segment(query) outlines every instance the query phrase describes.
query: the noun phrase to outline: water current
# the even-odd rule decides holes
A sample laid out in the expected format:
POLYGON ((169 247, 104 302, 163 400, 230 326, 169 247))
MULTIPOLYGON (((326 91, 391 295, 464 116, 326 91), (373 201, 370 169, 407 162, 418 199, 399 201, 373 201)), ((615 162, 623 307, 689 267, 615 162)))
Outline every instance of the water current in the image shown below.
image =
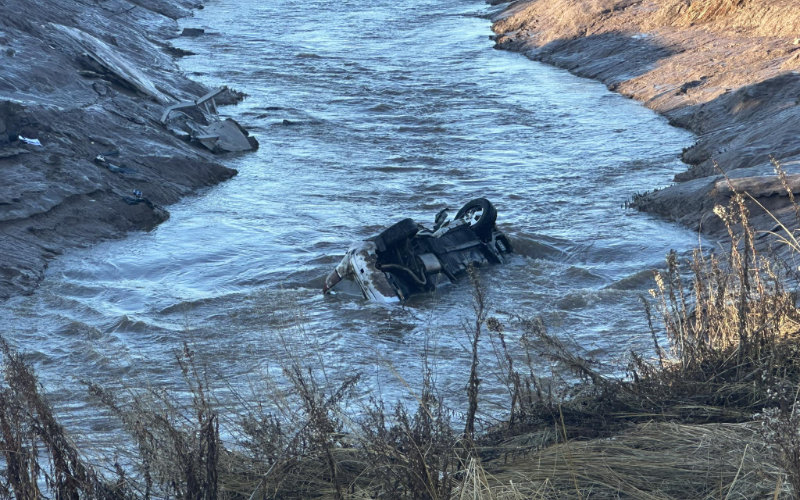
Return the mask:
MULTIPOLYGON (((464 323, 472 314, 470 287, 464 282, 401 306, 374 305, 347 290, 324 297, 320 292, 322 280, 351 244, 406 216, 430 225, 437 210, 483 196, 495 202, 500 225, 518 250, 506 265, 481 269, 493 314, 505 322, 513 316, 542 317, 551 332, 572 340, 587 353, 613 361, 632 348, 647 350, 651 342, 638 296, 652 285, 652 272, 671 248, 683 253, 697 244, 697 234, 622 206, 633 193, 664 185, 683 168, 676 156, 693 138, 638 104, 606 90, 604 86, 510 53, 493 50, 487 6, 478 0, 325 0, 211 0, 182 25, 205 29, 205 36, 175 42, 196 55, 182 59, 183 70, 211 86, 225 84, 249 94, 243 104, 221 110, 246 125, 262 144, 256 153, 222 158, 239 176, 169 208, 171 219, 153 231, 70 252, 53 262, 40 289, 32 296, 12 299, 0 314, 16 345, 30 357, 68 425, 96 434, 107 425, 87 399, 81 380, 93 380, 108 386, 184 387, 172 353, 187 341, 213 375, 213 384, 221 392, 246 393, 290 356, 306 357, 334 379, 356 372, 364 374, 363 390, 391 401, 404 398, 421 375, 421 355, 428 346, 439 390, 459 401, 470 365, 464 323)), ((504 393, 496 380, 485 376, 482 388, 488 396, 504 393)), ((516 351, 517 332, 509 328, 509 341, 516 351)))

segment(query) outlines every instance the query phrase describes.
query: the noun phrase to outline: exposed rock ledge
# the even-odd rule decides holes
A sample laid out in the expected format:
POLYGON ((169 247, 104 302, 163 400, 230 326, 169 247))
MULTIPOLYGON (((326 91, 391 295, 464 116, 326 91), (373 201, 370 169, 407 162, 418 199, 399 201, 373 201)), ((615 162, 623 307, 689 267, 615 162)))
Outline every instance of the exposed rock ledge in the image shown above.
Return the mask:
POLYGON ((66 249, 124 235, 128 231, 152 228, 169 215, 159 207, 170 204, 201 187, 215 184, 236 174, 215 161, 211 155, 170 135, 158 121, 166 103, 197 98, 209 90, 183 76, 175 61, 176 50, 165 41, 178 35, 176 19, 190 15, 198 1, 184 0, 107 0, 87 2, 80 0, 3 0, 0 15, 0 187, 0 299, 31 291, 41 279, 48 260, 66 249), (115 64, 119 72, 108 72, 98 60, 115 64), (134 203, 136 189, 152 203, 134 203), (108 163, 93 162, 97 154, 108 154, 108 163))
MULTIPOLYGON (((497 47, 524 52, 528 57, 568 69, 575 74, 603 81, 610 89, 637 100, 668 118, 672 124, 692 130, 698 135, 697 143, 682 153, 689 170, 676 176, 676 184, 636 199, 639 208, 666 216, 717 238, 725 233, 712 210, 715 204, 725 203, 731 192, 715 167, 715 163, 791 227, 798 226, 785 189, 776 184, 770 154, 785 167, 793 193, 800 192, 800 10, 796 0, 521 0, 510 4, 494 18, 497 47)), ((753 221, 759 229, 773 229, 774 221, 755 207, 753 221)))

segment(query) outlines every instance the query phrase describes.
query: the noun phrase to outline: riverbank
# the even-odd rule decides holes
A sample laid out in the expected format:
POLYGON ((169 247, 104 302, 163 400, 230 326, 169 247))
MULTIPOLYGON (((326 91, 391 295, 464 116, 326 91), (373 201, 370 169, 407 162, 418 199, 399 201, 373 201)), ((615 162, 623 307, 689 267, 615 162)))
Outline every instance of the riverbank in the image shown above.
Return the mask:
POLYGON ((122 237, 130 231, 152 229, 170 215, 162 208, 206 186, 215 185, 237 173, 217 162, 212 155, 171 135, 158 121, 166 105, 179 101, 194 99, 209 91, 206 87, 187 78, 175 63, 181 52, 168 42, 179 35, 176 19, 188 16, 200 3, 190 0, 110 0, 90 5, 74 0, 53 0, 45 3, 22 0, 7 0, 0 15, 0 143, 0 168, 4 181, 0 187, 0 253, 0 300, 33 290, 41 280, 49 260, 70 248, 86 246, 105 239, 122 237), (98 155, 105 155, 107 162, 94 161, 98 155))
MULTIPOLYGON (((796 226, 794 211, 785 188, 776 180, 770 156, 779 162, 788 175, 788 185, 793 193, 800 192, 800 140, 796 139, 800 121, 800 57, 800 11, 792 0, 596 0, 587 2, 570 0, 524 0, 512 3, 493 18, 497 48, 519 51, 535 60, 562 67, 579 76, 600 80, 612 90, 638 101, 669 119, 671 123, 697 133, 697 143, 682 152, 682 159, 690 167, 675 177, 676 184, 635 197, 632 204, 641 210, 656 213, 717 238, 727 235, 724 225, 712 212, 715 205, 727 203, 731 192, 716 165, 732 178, 737 189, 746 190, 790 227, 796 226)), ((751 219, 756 229, 771 229, 776 225, 768 215, 756 209, 751 219)))

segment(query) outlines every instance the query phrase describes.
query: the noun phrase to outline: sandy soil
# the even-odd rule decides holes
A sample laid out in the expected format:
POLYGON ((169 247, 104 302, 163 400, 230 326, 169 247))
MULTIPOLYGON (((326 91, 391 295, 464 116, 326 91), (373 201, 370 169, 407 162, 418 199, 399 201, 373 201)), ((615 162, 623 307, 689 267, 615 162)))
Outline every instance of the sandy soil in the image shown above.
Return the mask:
MULTIPOLYGON (((666 216, 715 237, 724 236, 724 229, 712 211, 715 204, 725 203, 731 194, 719 168, 792 227, 798 226, 786 192, 775 180, 770 155, 780 162, 788 173, 793 192, 800 191, 800 25, 800 8, 796 0, 521 0, 510 4, 494 18, 497 48, 521 51, 530 58, 562 67, 578 75, 600 80, 613 90, 638 101, 667 117, 673 124, 696 132, 697 143, 681 153, 689 169, 675 178, 676 184, 635 199, 637 208, 666 216)), ((754 222, 761 230, 775 227, 773 219, 754 207, 754 222)))
POLYGON ((0 14, 0 186, 0 299, 33 290, 42 277, 49 259, 69 248, 88 245, 102 239, 120 237, 132 230, 150 230, 169 215, 163 208, 204 186, 215 184, 236 174, 215 161, 212 155, 169 134, 158 121, 166 104, 201 96, 209 90, 185 77, 176 66, 176 50, 166 41, 179 35, 176 19, 189 15, 198 2, 189 0, 105 0, 99 3, 76 0, 4 0, 0 14), (107 72, 86 54, 93 52, 126 68, 123 78, 107 72), (152 203, 129 204, 136 189, 152 203), (105 154, 111 166, 93 161, 98 154, 105 154))

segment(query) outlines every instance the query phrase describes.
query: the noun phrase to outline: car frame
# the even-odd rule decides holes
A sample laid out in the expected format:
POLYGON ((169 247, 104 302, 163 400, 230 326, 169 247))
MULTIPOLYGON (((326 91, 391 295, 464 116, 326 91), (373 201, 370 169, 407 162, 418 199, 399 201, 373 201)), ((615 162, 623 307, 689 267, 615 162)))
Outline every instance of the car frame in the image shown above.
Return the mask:
POLYGON ((453 219, 448 219, 448 208, 437 213, 433 230, 429 229, 409 218, 399 221, 378 234, 352 246, 332 272, 326 277, 322 292, 329 293, 342 279, 351 279, 357 284, 365 298, 373 301, 389 303, 405 301, 412 296, 432 292, 441 284, 455 282, 471 268, 492 264, 505 263, 507 254, 514 252, 507 236, 496 227, 497 212, 493 204, 485 198, 477 198, 468 202, 458 211, 453 219))

